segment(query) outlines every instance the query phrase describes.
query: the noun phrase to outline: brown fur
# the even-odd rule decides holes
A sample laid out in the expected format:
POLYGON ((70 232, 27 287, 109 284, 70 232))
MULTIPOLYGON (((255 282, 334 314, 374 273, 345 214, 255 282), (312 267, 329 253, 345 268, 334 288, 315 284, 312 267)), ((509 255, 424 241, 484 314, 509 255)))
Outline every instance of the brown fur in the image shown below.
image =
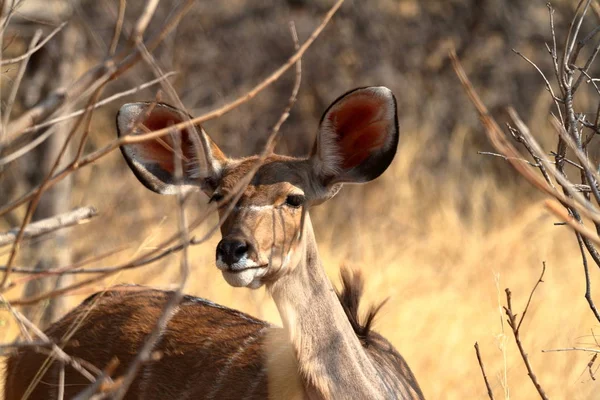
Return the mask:
MULTIPOLYGON (((210 388, 207 383, 216 382, 219 373, 227 366, 227 370, 215 395, 219 399, 240 399, 247 391, 254 398, 266 398, 267 376, 263 372, 263 347, 266 337, 262 333, 269 329, 269 324, 237 311, 215 305, 187 295, 155 348, 160 358, 143 365, 128 392, 127 399, 139 398, 152 399, 181 398, 185 395, 192 399, 203 398, 210 388), (228 360, 240 350, 240 344, 254 334, 257 340, 248 344, 241 357, 237 357, 236 362, 226 366, 228 360), (259 380, 252 394, 249 388, 240 387, 240 381, 251 382, 259 380)), ((105 293, 93 295, 46 331, 47 335, 59 343, 75 329, 64 348, 65 352, 76 358, 86 360, 102 370, 114 356, 119 360, 119 365, 113 376, 117 377, 123 374, 141 347, 154 326, 171 292, 149 289, 118 287, 105 293)), ((32 349, 23 349, 8 359, 5 400, 20 399, 47 356, 32 349)), ((58 366, 55 361, 31 394, 30 399, 48 399, 56 389, 58 366)), ((89 382, 71 367, 66 367, 66 398, 70 398, 80 392, 89 382)))
MULTIPOLYGON (((214 399, 258 399, 273 398, 292 398, 295 390, 299 399, 304 397, 299 379, 295 356, 283 329, 268 324, 243 313, 191 296, 186 296, 168 325, 155 349, 160 357, 142 366, 125 399, 182 398, 197 399, 206 398, 207 393, 214 389, 214 399), (226 368, 217 388, 211 387, 226 368), (236 357, 235 362, 225 365, 232 357, 236 357), (247 342, 245 349, 240 349, 240 343, 247 342), (249 336, 257 339, 249 342, 249 336)), ((115 356, 120 362, 112 377, 122 376, 152 329, 171 293, 137 286, 119 286, 110 290, 92 295, 62 319, 50 327, 46 333, 59 344, 64 344, 65 352, 75 358, 87 361, 102 370, 115 356)), ((356 333, 371 354, 382 353, 377 360, 392 365, 403 373, 410 372, 404 360, 384 338, 372 330, 372 321, 380 306, 371 309, 364 323, 359 321, 358 312, 363 286, 362 276, 342 269, 343 288, 338 295, 356 333)), ((31 348, 24 348, 9 358, 6 365, 7 377, 4 400, 20 400, 47 357, 31 348)), ((32 400, 54 398, 56 391, 59 364, 55 360, 28 398, 32 400)), ((65 398, 71 398, 90 384, 78 371, 66 366, 65 398)))

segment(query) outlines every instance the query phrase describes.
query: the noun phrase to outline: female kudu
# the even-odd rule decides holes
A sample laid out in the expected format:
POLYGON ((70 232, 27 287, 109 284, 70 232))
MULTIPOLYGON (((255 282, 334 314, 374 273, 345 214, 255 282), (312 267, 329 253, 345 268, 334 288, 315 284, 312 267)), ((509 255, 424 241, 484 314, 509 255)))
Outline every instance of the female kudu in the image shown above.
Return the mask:
MULTIPOLYGON (((283 328, 275 327, 244 314, 199 298, 185 297, 163 333, 155 349, 161 357, 143 365, 126 395, 131 399, 278 399, 299 398, 322 399, 423 399, 422 393, 406 362, 387 340, 369 329, 376 308, 362 325, 357 318, 362 281, 358 275, 343 272, 343 291, 337 296, 321 265, 311 222, 307 209, 334 196, 344 183, 359 183, 373 180, 385 171, 395 157, 399 137, 395 97, 388 88, 368 87, 354 90, 342 96, 329 107, 322 117, 316 142, 309 158, 296 158, 277 155, 268 156, 247 185, 234 205, 227 202, 237 183, 250 171, 258 158, 228 159, 200 127, 184 130, 179 135, 124 146, 122 151, 130 167, 141 182, 150 189, 161 194, 176 193, 176 185, 199 186, 219 207, 219 215, 225 219, 221 229, 223 237, 217 247, 215 263, 231 286, 256 288, 265 285, 275 301, 283 322, 283 328), (174 148, 184 163, 183 176, 175 180, 174 148), (198 148, 203 149, 204 164, 199 162, 198 148), (231 205, 231 211, 227 216, 224 211, 231 205)), ((92 296, 46 331, 49 337, 63 343, 66 353, 102 368, 115 356, 121 364, 114 375, 118 376, 134 358, 152 329, 169 296, 167 291, 124 287, 92 296)), ((45 399, 56 396, 59 368, 57 363, 51 364, 34 388, 29 385, 47 357, 25 348, 7 360, 6 400, 20 399, 27 391, 30 398, 45 399)), ((165 104, 135 103, 123 105, 116 118, 119 135, 160 129, 188 119, 186 114, 165 104)), ((74 370, 67 368, 65 391, 67 398, 79 392, 90 383, 74 370)))

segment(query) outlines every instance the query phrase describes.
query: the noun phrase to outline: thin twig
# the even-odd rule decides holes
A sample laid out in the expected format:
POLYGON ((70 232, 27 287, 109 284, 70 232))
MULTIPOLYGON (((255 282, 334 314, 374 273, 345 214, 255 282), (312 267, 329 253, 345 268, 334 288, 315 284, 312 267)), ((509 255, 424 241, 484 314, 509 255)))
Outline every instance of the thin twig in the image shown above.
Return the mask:
MULTIPOLYGON (((121 400, 135 379, 136 375, 143 363, 151 359, 153 350, 163 334, 169 322, 174 315, 184 295, 183 290, 189 275, 189 265, 188 250, 190 242, 187 219, 185 212, 184 196, 182 187, 180 183, 183 182, 183 158, 178 151, 173 151, 173 160, 175 168, 175 182, 179 183, 177 187, 178 218, 177 218, 180 241, 183 245, 180 266, 180 278, 176 289, 171 294, 161 313, 153 329, 148 336, 144 344, 128 367, 126 373, 122 376, 120 384, 112 397, 115 400, 121 400)), ((140 52, 146 61, 151 65, 158 76, 163 74, 153 58, 141 42, 141 34, 148 22, 157 5, 158 1, 149 0, 146 11, 139 21, 134 34, 134 39, 140 47, 140 52)), ((181 149, 181 138, 178 132, 171 133, 175 149, 181 149)), ((174 96, 178 99, 177 94, 167 81, 162 82, 171 89, 174 96)))
POLYGON ((592 370, 592 368, 596 361, 598 356, 598 353, 597 353, 593 355, 589 363, 587 364, 587 368, 589 372, 590 377, 594 382, 596 379, 592 370))
MULTIPOLYGON (((504 309, 508 319, 508 323, 511 328, 516 343, 530 378, 540 397, 544 400, 549 400, 545 392, 541 386, 530 364, 527 354, 524 349, 519 334, 519 325, 517 325, 517 318, 513 311, 511 297, 511 292, 509 288, 505 289, 507 305, 504 309)), ((539 282, 539 279, 531 292, 530 297, 532 296, 539 282)))
POLYGON ((476 353, 476 354, 480 368, 487 390, 489 399, 494 400, 494 396, 485 371, 484 365, 480 354, 479 347, 478 343, 476 342, 474 346, 476 353))
POLYGON ((50 40, 61 30, 66 26, 67 22, 62 22, 59 26, 49 33, 47 37, 43 39, 40 43, 31 48, 25 53, 20 56, 14 58, 8 59, 2 59, 0 62, 0 66, 3 66, 20 62, 28 58, 40 49, 50 40))
POLYGON ((126 0, 119 0, 119 6, 117 19, 113 33, 113 35, 110 46, 108 52, 109 56, 113 56, 115 54, 121 33, 123 25, 126 5, 126 0))
MULTIPOLYGON (((133 88, 108 97, 92 105, 92 109, 95 110, 123 97, 133 94, 159 83, 164 80, 178 73, 171 71, 158 78, 137 86, 133 88)), ((55 131, 51 130, 47 130, 44 134, 40 135, 36 139, 24 146, 0 159, 0 166, 7 164, 27 153, 47 139, 55 131)), ((22 135, 66 121, 84 114, 90 110, 85 108, 73 112, 59 117, 53 118, 36 125, 34 125, 29 128, 22 130, 20 134, 22 135)), ((12 143, 5 143, 6 147, 12 143)))
POLYGON ((584 268, 585 288, 585 294, 584 296, 592 312, 598 321, 600 322, 600 314, 595 304, 591 294, 591 281, 590 277, 588 264, 587 259, 584 248, 583 238, 581 237, 581 233, 578 232, 576 235, 577 240, 580 250, 582 259, 582 263, 584 268))
POLYGON ((531 292, 527 302, 517 326, 516 330, 519 332, 522 322, 525 317, 531 302, 533 296, 539 284, 543 282, 543 277, 545 273, 546 269, 546 264, 544 260, 542 263, 542 271, 540 276, 538 280, 534 286, 531 292))
POLYGON ((560 103, 563 103, 563 100, 557 97, 548 79, 540 68, 531 60, 520 52, 515 49, 512 49, 513 52, 522 58, 536 69, 536 70, 540 75, 544 81, 546 88, 549 92, 554 102, 561 121, 564 121, 560 105, 560 103))
POLYGON ((110 378, 117 368, 119 364, 119 360, 115 356, 108 364, 102 371, 102 372, 96 379, 96 381, 89 385, 82 391, 73 398, 73 400, 87 400, 92 399, 94 394, 102 390, 103 385, 112 380, 110 378))
MULTIPOLYGON (((583 170, 583 167, 575 162, 566 158, 564 158, 563 161, 570 165, 571 165, 580 170, 583 170)), ((559 157, 559 156, 556 152, 552 151, 551 151, 548 153, 554 157, 559 157)), ((590 188, 589 190, 591 190, 590 188)))
MULTIPOLYGON (((19 67, 17 74, 10 91, 9 97, 6 103, 6 107, 3 115, 2 124, 2 131, 6 132, 11 113, 18 91, 21 82, 26 70, 30 58, 29 56, 24 58, 19 67)), ((42 34, 41 28, 34 33, 29 46, 30 51, 25 54, 34 54, 30 50, 34 48, 42 34)))
POLYGON ((568 348, 547 349, 541 351, 545 353, 554 352, 577 351, 580 351, 594 353, 600 353, 600 349, 596 349, 580 347, 570 347, 568 348))
MULTIPOLYGON (((554 10, 550 2, 547 2, 547 6, 549 15, 551 36, 552 38, 552 48, 547 47, 553 61, 555 76, 558 78, 559 74, 559 70, 557 48, 557 44, 555 31, 554 20, 554 10)), ((559 88, 564 96, 564 88, 560 79, 558 79, 559 88)))
POLYGON ((60 361, 59 364, 60 365, 59 370, 58 392, 57 396, 57 400, 62 400, 64 399, 65 379, 65 367, 64 362, 60 361))
POLYGON ((540 165, 541 164, 536 164, 529 161, 525 159, 514 158, 510 158, 501 154, 496 153, 492 152, 482 151, 478 151, 477 154, 482 155, 487 155, 501 158, 507 161, 511 159, 523 162, 528 164, 532 166, 533 167, 539 167, 540 165))
POLYGON ((135 43, 141 43, 143 39, 143 35, 151 19, 154 14, 160 0, 147 0, 146 6, 140 15, 131 35, 131 40, 135 43))
MULTIPOLYGON (((514 128, 509 124, 507 124, 509 131, 512 135, 515 140, 523 145, 535 161, 535 165, 540 171, 546 182, 552 189, 556 189, 554 183, 551 178, 545 166, 541 159, 537 154, 535 150, 533 145, 529 143, 526 134, 528 132, 521 132, 521 130, 514 128)), ((526 125, 518 123, 517 125, 522 129, 526 129, 526 125)))

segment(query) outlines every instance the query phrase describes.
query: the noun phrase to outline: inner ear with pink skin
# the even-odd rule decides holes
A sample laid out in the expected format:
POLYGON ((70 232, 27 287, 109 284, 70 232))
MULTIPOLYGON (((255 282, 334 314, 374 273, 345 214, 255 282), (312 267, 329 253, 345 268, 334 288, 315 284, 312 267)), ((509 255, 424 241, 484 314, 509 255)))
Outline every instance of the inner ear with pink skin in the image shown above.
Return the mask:
MULTIPOLYGON (((129 166, 142 184, 151 190, 161 194, 176 194, 178 185, 187 188, 199 187, 208 192, 214 190, 213 185, 226 159, 224 155, 198 124, 192 128, 187 128, 150 140, 121 146, 121 150, 129 166), (177 182, 176 173, 177 163, 181 163, 182 169, 181 179, 177 182)), ((190 119, 189 115, 182 111, 163 103, 130 103, 122 106, 117 115, 117 130, 119 136, 128 135, 139 135, 169 127, 190 119)))
POLYGON ((396 153, 399 137, 396 100, 391 91, 385 87, 366 87, 351 91, 338 98, 325 112, 320 122, 319 131, 310 159, 313 171, 326 189, 339 188, 339 183, 358 183, 371 181, 383 173, 391 163, 396 153))

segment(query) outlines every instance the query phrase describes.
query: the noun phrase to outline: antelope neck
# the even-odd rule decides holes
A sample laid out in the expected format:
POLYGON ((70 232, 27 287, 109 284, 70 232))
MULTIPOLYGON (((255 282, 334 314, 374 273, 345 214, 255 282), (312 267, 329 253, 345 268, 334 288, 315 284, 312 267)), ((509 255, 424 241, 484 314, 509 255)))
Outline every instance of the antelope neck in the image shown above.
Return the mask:
POLYGON ((290 265, 290 271, 268 287, 279 311, 285 329, 296 355, 301 375, 308 385, 319 393, 321 398, 386 398, 385 384, 358 339, 349 321, 321 264, 310 218, 307 213, 304 223, 302 241, 298 246, 304 255, 295 267, 290 265))

